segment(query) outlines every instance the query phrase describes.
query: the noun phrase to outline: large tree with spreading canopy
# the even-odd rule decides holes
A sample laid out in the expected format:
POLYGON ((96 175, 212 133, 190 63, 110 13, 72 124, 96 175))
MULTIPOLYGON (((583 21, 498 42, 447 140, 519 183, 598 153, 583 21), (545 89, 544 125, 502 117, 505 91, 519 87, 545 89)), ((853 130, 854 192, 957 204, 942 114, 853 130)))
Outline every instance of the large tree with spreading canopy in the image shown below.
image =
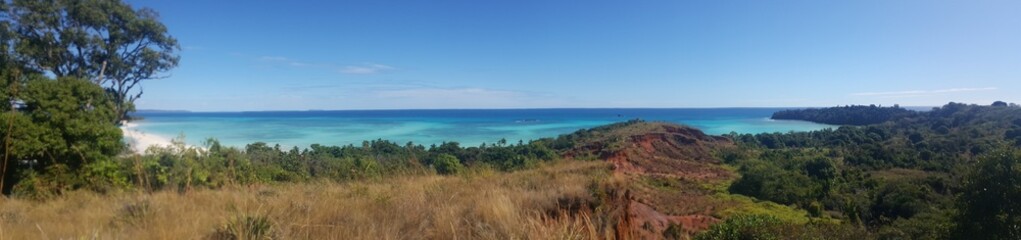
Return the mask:
POLYGON ((119 0, 0 0, 2 13, 0 19, 9 31, 10 38, 4 39, 12 45, 3 53, 10 54, 11 59, 29 70, 50 74, 56 77, 75 77, 88 80, 105 88, 115 103, 118 120, 126 119, 128 113, 134 110, 134 103, 143 93, 140 82, 165 77, 168 71, 177 66, 179 59, 177 53, 180 48, 176 39, 168 34, 166 26, 159 22, 157 12, 147 8, 135 9, 119 0))

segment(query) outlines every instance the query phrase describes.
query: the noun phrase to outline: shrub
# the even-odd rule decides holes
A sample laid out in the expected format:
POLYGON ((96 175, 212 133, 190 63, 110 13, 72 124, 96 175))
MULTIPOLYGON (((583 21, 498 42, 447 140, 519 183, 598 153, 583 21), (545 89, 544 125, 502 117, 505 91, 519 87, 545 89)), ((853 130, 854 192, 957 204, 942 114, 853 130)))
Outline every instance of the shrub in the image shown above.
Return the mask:
POLYGON ((662 234, 665 239, 682 239, 686 235, 685 234, 681 225, 671 223, 663 232, 662 234))
POLYGON ((268 216, 264 215, 253 215, 241 214, 229 219, 227 223, 216 229, 209 239, 222 240, 237 240, 260 239, 276 239, 273 227, 273 225, 268 216))
POLYGON ((778 218, 766 215, 737 215, 726 219, 723 223, 714 225, 704 232, 696 235, 695 239, 700 240, 762 239, 780 239, 783 237, 773 230, 784 225, 778 218))
POLYGON ((452 155, 448 154, 438 154, 434 163, 434 167, 438 173, 446 175, 455 174, 463 171, 464 167, 456 157, 452 155))
POLYGON ((969 171, 964 180, 964 185, 956 203, 957 209, 955 234, 957 238, 988 239, 1021 239, 1021 217, 1017 213, 1021 212, 1021 202, 1017 201, 1021 196, 1021 162, 1021 150, 1010 147, 1002 147, 980 157, 980 161, 969 171))
POLYGON ((130 225, 140 225, 145 224, 148 218, 153 212, 150 200, 140 200, 142 201, 133 202, 125 204, 121 209, 117 219, 120 222, 130 225))

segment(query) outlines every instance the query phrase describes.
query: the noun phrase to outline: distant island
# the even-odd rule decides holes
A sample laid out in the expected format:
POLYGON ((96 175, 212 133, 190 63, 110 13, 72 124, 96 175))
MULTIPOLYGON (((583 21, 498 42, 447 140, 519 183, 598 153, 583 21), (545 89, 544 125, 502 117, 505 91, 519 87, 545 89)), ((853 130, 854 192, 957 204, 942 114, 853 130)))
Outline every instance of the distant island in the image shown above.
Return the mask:
POLYGON ((916 112, 898 106, 886 107, 871 105, 867 106, 863 105, 852 105, 848 106, 825 108, 812 108, 780 111, 773 114, 771 118, 779 120, 799 120, 838 125, 864 125, 875 124, 907 117, 915 116, 916 112))

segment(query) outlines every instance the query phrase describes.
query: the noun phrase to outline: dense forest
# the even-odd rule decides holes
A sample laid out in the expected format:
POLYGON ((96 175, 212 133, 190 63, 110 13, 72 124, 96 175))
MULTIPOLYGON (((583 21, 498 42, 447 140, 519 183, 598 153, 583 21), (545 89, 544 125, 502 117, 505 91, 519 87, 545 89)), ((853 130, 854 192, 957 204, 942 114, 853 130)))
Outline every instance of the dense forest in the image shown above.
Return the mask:
POLYGON ((780 111, 773 113, 771 119, 784 120, 798 120, 837 125, 861 125, 876 124, 911 116, 916 113, 898 106, 886 107, 871 105, 866 106, 862 105, 849 105, 851 106, 836 107, 821 109, 814 108, 789 110, 780 111))
POLYGON ((895 107, 843 107, 786 111, 779 115, 796 119, 844 119, 847 125, 861 125, 875 119, 889 119, 878 123, 807 132, 752 134, 733 134, 727 135, 739 143, 741 149, 722 153, 722 158, 729 164, 736 166, 742 177, 730 186, 729 191, 779 203, 795 205, 817 216, 844 220, 865 227, 882 239, 1015 239, 1021 236, 1016 228, 1019 221, 1015 197, 1018 193, 1018 147, 1021 142, 1021 108, 999 102, 990 106, 951 103, 928 111, 914 112, 895 107), (870 117, 873 112, 881 116, 870 117))

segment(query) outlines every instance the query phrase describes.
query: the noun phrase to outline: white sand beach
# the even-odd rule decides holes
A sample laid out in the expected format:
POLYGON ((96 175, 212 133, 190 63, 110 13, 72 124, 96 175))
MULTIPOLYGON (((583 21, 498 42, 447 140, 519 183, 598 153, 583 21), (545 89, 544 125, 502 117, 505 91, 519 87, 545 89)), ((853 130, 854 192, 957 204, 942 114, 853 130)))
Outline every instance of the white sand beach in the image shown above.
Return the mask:
POLYGON ((134 152, 142 154, 151 146, 171 146, 172 144, 171 138, 150 134, 143 132, 137 128, 138 124, 137 123, 127 122, 121 126, 125 140, 129 146, 134 152))

